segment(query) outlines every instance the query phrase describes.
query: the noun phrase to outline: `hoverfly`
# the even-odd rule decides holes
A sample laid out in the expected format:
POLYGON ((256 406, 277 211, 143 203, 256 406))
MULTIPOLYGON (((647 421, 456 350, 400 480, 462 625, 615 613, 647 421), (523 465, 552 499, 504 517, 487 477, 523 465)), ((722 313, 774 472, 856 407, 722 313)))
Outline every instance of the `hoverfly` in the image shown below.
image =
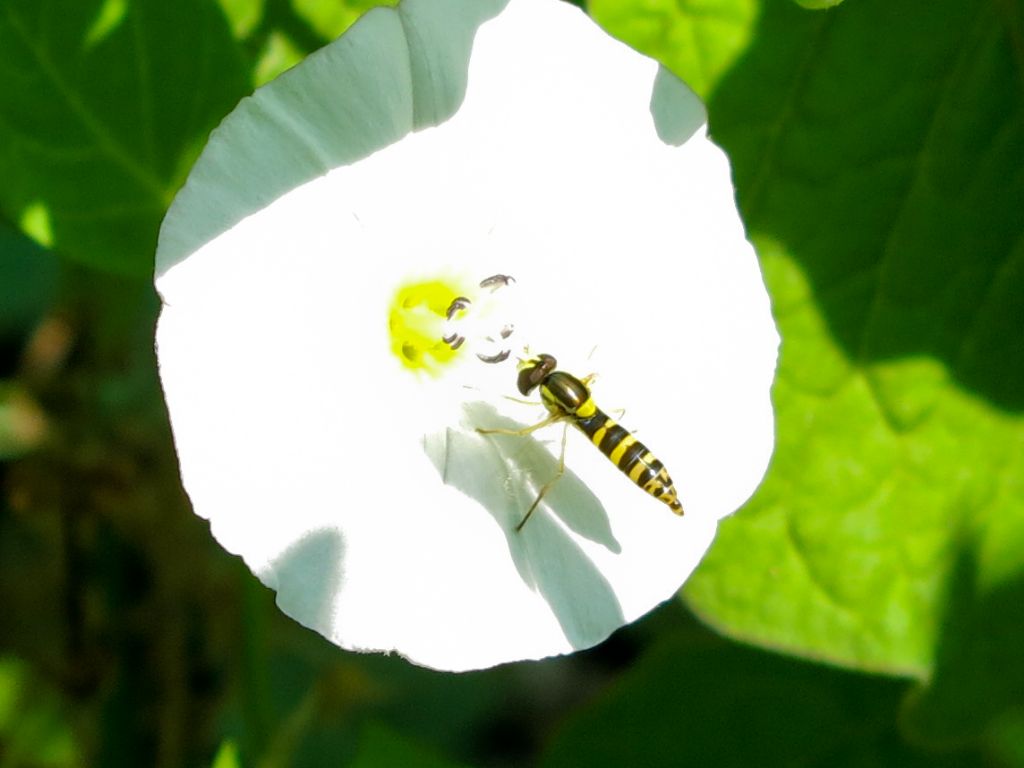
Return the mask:
MULTIPOLYGON (((593 376, 580 379, 566 372, 557 370, 557 360, 549 354, 541 354, 520 362, 517 384, 520 393, 527 397, 539 387, 542 402, 550 415, 538 424, 519 430, 491 429, 478 428, 478 432, 485 434, 527 435, 538 429, 559 422, 570 422, 588 437, 595 446, 636 485, 668 506, 676 514, 681 516, 684 512, 672 480, 664 466, 645 445, 595 405, 588 385, 593 376)), ((521 530, 546 493, 564 472, 565 435, 557 475, 544 485, 516 529, 521 530)))

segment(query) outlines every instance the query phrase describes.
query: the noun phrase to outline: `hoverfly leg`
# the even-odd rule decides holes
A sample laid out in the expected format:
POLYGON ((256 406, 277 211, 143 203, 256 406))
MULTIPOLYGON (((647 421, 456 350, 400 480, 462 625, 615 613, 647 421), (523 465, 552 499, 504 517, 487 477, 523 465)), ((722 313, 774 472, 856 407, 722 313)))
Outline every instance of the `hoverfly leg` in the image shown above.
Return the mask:
POLYGON ((544 485, 540 490, 536 498, 526 513, 523 518, 515 528, 516 533, 520 532, 545 495, 556 482, 564 475, 565 467, 565 458, 568 423, 564 425, 558 469, 555 476, 544 485))
POLYGON ((494 428, 490 429, 477 427, 476 431, 481 434, 498 434, 516 436, 525 436, 537 430, 550 425, 566 418, 561 414, 552 415, 537 424, 517 430, 513 430, 500 428, 494 428))

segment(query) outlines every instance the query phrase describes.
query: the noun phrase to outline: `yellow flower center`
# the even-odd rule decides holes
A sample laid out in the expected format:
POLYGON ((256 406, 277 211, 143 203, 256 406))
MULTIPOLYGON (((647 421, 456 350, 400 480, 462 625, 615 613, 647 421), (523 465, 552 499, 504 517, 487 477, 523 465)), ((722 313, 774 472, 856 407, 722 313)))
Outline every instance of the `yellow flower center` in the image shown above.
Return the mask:
MULTIPOLYGON (((390 307, 389 324, 392 351, 407 369, 436 376, 457 357, 459 351, 443 340, 449 320, 448 313, 453 301, 460 296, 467 297, 471 289, 457 279, 435 279, 399 286, 390 307)), ((452 319, 458 319, 466 310, 460 309, 452 315, 452 319)))

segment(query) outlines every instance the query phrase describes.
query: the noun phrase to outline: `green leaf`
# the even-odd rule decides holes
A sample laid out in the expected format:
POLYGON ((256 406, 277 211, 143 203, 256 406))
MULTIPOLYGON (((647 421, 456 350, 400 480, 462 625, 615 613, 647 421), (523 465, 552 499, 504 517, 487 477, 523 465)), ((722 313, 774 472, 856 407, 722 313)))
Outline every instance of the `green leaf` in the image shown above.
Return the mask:
POLYGON ((844 0, 794 0, 802 7, 812 10, 816 10, 827 9, 838 5, 844 0))
POLYGON ((28 665, 16 657, 2 656, 0 660, 0 747, 4 766, 19 766, 26 765, 54 768, 78 765, 77 750, 69 720, 56 692, 37 678, 28 665))
POLYGON ((1019 768, 1024 765, 1024 711, 1019 711, 999 720, 994 726, 990 740, 992 755, 998 764, 1019 768))
POLYGON ((296 46, 290 38, 280 32, 275 31, 268 35, 262 48, 254 71, 255 82, 259 85, 263 85, 269 82, 300 62, 305 57, 306 52, 296 46))
POLYGON ((324 38, 330 40, 342 34, 365 12, 374 7, 385 5, 396 6, 399 0, 340 0, 328 3, 317 0, 291 0, 295 13, 307 22, 314 31, 324 38))
POLYGON ((435 755, 423 747, 408 740, 396 732, 379 724, 370 724, 364 729, 358 753, 351 764, 351 768, 405 768, 410 765, 420 768, 456 768, 456 764, 435 755))
POLYGON ((211 768, 242 768, 242 764, 238 747, 231 739, 223 741, 215 756, 214 760, 211 764, 211 768))
POLYGON ((830 768, 887 765, 931 767, 966 765, 967 753, 944 756, 917 751, 902 740, 894 725, 905 684, 801 662, 703 637, 677 635, 665 635, 648 655, 639 659, 606 696, 570 720, 553 738, 540 764, 544 768, 581 765, 596 766, 641 765, 650 768, 690 765, 746 768, 750 766, 818 766, 830 768))
POLYGON ((0 345, 20 345, 50 307, 56 295, 59 271, 57 259, 49 252, 14 230, 0 222, 0 345))
POLYGON ((266 4, 266 0, 216 0, 227 19, 234 37, 238 39, 243 39, 253 32, 263 19, 266 4))
POLYGON ((750 43, 759 6, 758 0, 691 0, 685 4, 675 0, 646 0, 642 4, 629 0, 587 0, 587 11, 610 33, 641 51, 656 58, 680 76, 704 100, 750 43))
POLYGON ((0 210, 38 236, 26 217, 44 221, 53 246, 68 256, 99 267, 137 275, 150 274, 159 221, 213 123, 246 91, 245 72, 222 15, 208 2, 193 0, 169 3, 158 0, 4 0, 0 12, 0 142, 0 210))
POLYGON ((711 132, 731 155, 741 208, 762 260, 784 342, 776 388, 777 449, 767 480, 746 508, 724 523, 712 551, 685 590, 686 599, 708 622, 735 637, 858 668, 934 678, 915 723, 928 737, 967 738, 1005 708, 1024 703, 1017 640, 1024 635, 1024 437, 1024 214, 1024 106, 1021 4, 1016 0, 942 0, 913 7, 877 0, 857 0, 825 14, 810 14, 788 3, 763 2, 753 26, 736 25, 730 36, 708 29, 701 7, 660 4, 676 37, 648 35, 649 51, 708 93, 711 132), (712 67, 725 60, 732 69, 709 79, 712 67), (695 35, 680 53, 680 29, 695 35), (739 56, 732 40, 753 41, 739 56))
MULTIPOLYGON (((931 680, 909 699, 904 723, 918 740, 936 744, 960 744, 987 730, 1008 713, 1016 712, 1018 719, 1024 709, 1024 666, 1021 662, 1021 611, 1024 606, 1024 576, 1019 574, 1013 579, 986 587, 978 582, 983 569, 970 550, 966 548, 951 580, 950 599, 931 680)), ((999 542, 1004 546, 1013 546, 1020 553, 1024 540, 1018 530, 1013 532, 1014 538, 999 542)), ((1024 740, 1015 742, 1018 750, 1024 752, 1024 740)), ((1024 765, 1024 759, 1017 759, 1013 764, 1024 765)), ((1024 732, 1019 719, 1016 731, 1024 732)))

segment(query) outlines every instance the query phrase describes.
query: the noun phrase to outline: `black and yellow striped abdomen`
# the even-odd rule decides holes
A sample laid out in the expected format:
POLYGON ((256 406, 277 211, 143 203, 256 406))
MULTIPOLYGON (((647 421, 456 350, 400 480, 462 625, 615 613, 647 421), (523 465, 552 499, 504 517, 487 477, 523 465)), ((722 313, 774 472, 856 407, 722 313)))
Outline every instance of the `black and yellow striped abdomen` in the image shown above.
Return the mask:
POLYGON ((637 485, 669 506, 674 513, 681 515, 683 511, 672 480, 664 466, 643 443, 638 440, 628 431, 595 406, 593 415, 586 417, 575 416, 573 423, 591 439, 592 443, 637 485))
POLYGON ((672 480, 664 466, 645 445, 595 405, 585 382, 565 372, 553 370, 553 364, 540 381, 540 391, 542 402, 552 414, 573 422, 603 454, 638 486, 667 505, 676 515, 682 515, 683 511, 672 480))

